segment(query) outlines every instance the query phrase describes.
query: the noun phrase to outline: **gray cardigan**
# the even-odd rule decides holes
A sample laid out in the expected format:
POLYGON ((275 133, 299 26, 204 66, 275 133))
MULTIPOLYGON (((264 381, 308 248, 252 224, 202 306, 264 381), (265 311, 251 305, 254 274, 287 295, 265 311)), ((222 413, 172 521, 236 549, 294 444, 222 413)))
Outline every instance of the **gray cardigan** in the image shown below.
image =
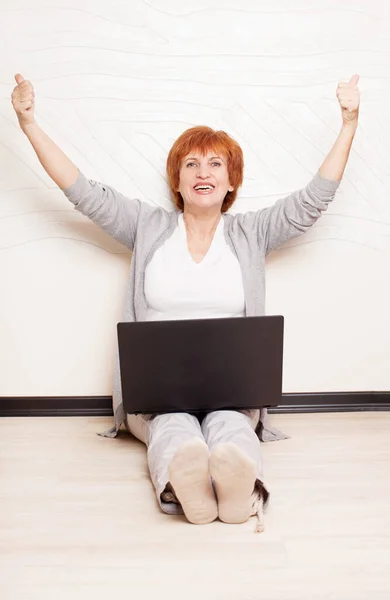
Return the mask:
MULTIPOLYGON (((317 173, 307 186, 277 201, 270 207, 242 214, 223 214, 225 238, 229 247, 238 260, 242 271, 247 316, 263 315, 265 308, 265 257, 288 241, 307 231, 317 220, 333 198, 340 182, 324 179, 317 173)), ((133 253, 122 321, 141 321, 146 319, 147 307, 144 291, 145 268, 155 252, 172 234, 177 225, 179 210, 170 211, 133 199, 129 199, 108 185, 89 180, 80 172, 77 181, 63 192, 81 213, 89 218, 116 240, 123 244, 133 253)), ((113 393, 114 427, 103 435, 114 438, 125 420, 121 392, 118 351, 117 351, 114 372, 113 393)), ((287 437, 267 424, 267 411, 262 409, 259 435, 263 442, 287 437)))

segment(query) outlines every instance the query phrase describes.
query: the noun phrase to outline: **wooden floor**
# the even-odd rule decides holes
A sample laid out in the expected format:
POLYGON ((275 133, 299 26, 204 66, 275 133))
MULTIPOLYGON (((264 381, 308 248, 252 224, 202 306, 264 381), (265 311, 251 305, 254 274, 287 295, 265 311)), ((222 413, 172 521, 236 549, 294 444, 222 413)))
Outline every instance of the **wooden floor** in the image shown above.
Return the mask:
POLYGON ((204 526, 190 525, 181 517, 170 517, 159 512, 148 476, 144 446, 126 434, 112 441, 94 434, 108 427, 112 420, 100 418, 0 418, 0 600, 150 599, 161 600, 318 600, 386 600, 390 598, 390 413, 355 413, 350 414, 294 415, 272 416, 273 423, 291 435, 293 439, 262 445, 267 480, 271 489, 271 502, 266 518, 266 532, 254 534, 255 520, 242 525, 228 525, 218 522, 204 526))

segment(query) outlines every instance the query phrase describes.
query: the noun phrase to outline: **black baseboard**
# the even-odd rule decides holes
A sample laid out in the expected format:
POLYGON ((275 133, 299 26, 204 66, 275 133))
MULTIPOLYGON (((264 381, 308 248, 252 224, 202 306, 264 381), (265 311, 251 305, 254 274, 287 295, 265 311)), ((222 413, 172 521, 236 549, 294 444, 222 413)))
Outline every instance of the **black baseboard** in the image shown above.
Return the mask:
POLYGON ((112 403, 112 398, 109 396, 74 396, 70 397, 54 396, 52 397, 0 397, 0 417, 9 416, 36 416, 40 417, 45 416, 113 416, 112 403))
MULTIPOLYGON (((390 392, 341 392, 339 393, 307 393, 301 394, 289 393, 283 394, 281 404, 277 407, 269 410, 273 413, 311 413, 334 412, 383 411, 390 410, 390 392)), ((112 416, 111 396, 60 397, 0 397, 0 417, 34 416, 112 416)))
POLYGON ((384 391, 372 391, 370 392, 339 392, 317 393, 305 393, 301 394, 293 393, 287 393, 282 395, 282 401, 279 406, 269 410, 270 413, 311 413, 334 412, 383 411, 390 410, 390 392, 384 391))

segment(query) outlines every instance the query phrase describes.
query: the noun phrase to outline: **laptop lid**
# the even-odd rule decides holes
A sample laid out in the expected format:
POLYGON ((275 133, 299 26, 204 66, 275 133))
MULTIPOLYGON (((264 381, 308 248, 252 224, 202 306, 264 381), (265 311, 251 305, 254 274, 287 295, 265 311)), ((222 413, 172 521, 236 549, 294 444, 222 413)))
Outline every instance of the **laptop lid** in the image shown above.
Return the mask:
POLYGON ((149 413, 210 411, 228 409, 240 410, 275 406, 280 403, 282 390, 283 339, 284 317, 272 316, 121 323, 117 325, 123 402, 126 413, 149 413))

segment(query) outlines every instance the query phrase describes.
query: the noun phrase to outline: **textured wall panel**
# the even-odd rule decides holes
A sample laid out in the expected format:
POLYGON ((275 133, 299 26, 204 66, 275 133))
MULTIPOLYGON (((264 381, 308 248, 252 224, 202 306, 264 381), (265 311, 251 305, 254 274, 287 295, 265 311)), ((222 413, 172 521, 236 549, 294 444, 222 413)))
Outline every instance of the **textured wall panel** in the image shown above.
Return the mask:
POLYGON ((33 81, 36 92, 37 120, 87 176, 112 184, 123 193, 171 208, 165 177, 165 159, 172 142, 185 128, 201 123, 224 129, 241 142, 246 158, 245 182, 233 211, 256 210, 306 184, 319 167, 339 132, 340 112, 335 94, 338 81, 359 72, 362 100, 360 125, 343 182, 333 205, 310 232, 273 255, 268 262, 267 311, 286 315, 285 391, 390 390, 390 21, 390 6, 385 1, 275 0, 271 1, 229 0, 200 1, 154 0, 115 3, 59 0, 50 3, 0 0, 0 14, 0 112, 0 395, 110 395, 115 326, 120 317, 130 258, 124 249, 75 212, 45 173, 19 128, 9 100, 16 71, 33 81))

